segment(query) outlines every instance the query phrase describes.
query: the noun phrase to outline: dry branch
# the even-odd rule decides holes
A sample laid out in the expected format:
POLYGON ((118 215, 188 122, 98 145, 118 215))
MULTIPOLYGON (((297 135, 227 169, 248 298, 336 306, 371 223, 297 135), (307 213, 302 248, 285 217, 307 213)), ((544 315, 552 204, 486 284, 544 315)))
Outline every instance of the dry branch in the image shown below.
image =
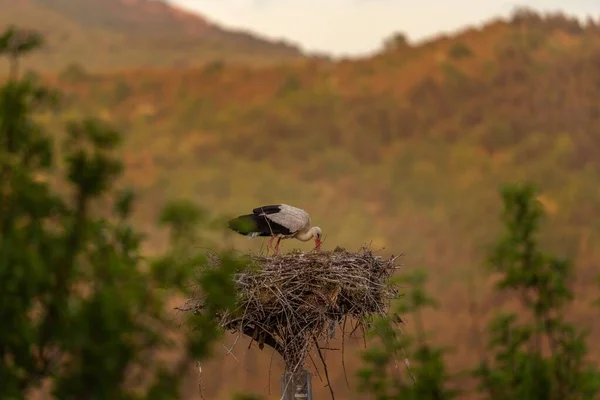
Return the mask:
MULTIPOLYGON (((398 267, 396 263, 398 256, 387 259, 374 255, 369 249, 365 248, 356 253, 338 249, 334 251, 298 252, 268 256, 250 254, 250 266, 234 276, 239 294, 235 308, 218 316, 220 324, 225 331, 241 332, 256 341, 262 350, 265 344, 277 350, 283 358, 288 369, 294 372, 301 368, 313 345, 320 339, 328 339, 345 318, 351 318, 362 324, 368 324, 369 317, 386 314, 391 300, 397 297, 398 292, 390 283, 391 276, 398 267)), ((188 300, 182 310, 189 311, 202 311, 203 303, 202 296, 188 300)), ((213 256, 207 268, 219 268, 220 260, 213 256)))

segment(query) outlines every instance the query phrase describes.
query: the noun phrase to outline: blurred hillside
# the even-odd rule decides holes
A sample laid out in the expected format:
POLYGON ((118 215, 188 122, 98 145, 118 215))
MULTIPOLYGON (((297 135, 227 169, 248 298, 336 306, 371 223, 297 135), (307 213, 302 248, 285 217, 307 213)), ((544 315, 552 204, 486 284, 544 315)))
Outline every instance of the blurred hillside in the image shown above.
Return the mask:
MULTIPOLYGON (((490 21, 482 30, 468 29, 459 34, 412 47, 400 35, 387 41, 386 50, 371 59, 335 62, 304 60, 287 66, 277 65, 258 69, 216 61, 192 70, 122 72, 118 74, 92 74, 80 69, 68 69, 53 79, 65 92, 66 114, 41 116, 54 127, 63 119, 84 113, 100 115, 118 125, 127 135, 125 154, 128 180, 149 200, 141 205, 136 219, 142 228, 152 225, 161 204, 173 197, 190 198, 217 214, 242 214, 256 205, 285 202, 305 208, 325 233, 325 246, 355 248, 369 242, 387 252, 404 252, 406 269, 423 266, 430 270, 432 292, 442 303, 440 310, 427 316, 427 327, 438 332, 437 340, 455 348, 450 365, 463 368, 477 359, 470 302, 476 302, 481 320, 497 301, 487 296, 489 284, 479 273, 488 241, 498 232, 500 206, 498 184, 529 178, 544 190, 540 199, 550 215, 544 241, 553 252, 573 258, 578 266, 576 309, 570 315, 600 335, 600 326, 589 304, 597 295, 592 277, 596 276, 600 252, 594 245, 600 238, 600 26, 592 22, 584 24, 560 14, 545 17, 522 10, 509 21, 490 21)), ((229 390, 248 389, 265 394, 270 353, 251 350, 247 359, 245 345, 238 345, 240 364, 217 348, 215 364, 203 369, 208 392, 215 394, 224 384, 229 390), (236 379, 235 385, 221 379, 236 379)), ((349 399, 339 364, 339 355, 328 355, 337 392, 349 399)), ((225 242, 240 248, 258 248, 262 242, 228 235, 225 242)), ((327 389, 315 378, 315 397, 327 394, 327 389)), ((271 392, 277 394, 278 371, 271 373, 271 392)), ((285 242, 281 248, 309 248, 310 244, 285 242)), ((191 394, 197 393, 193 375, 188 386, 191 394)), ((354 356, 346 354, 346 366, 353 365, 354 356)), ((159 246, 163 238, 154 234, 154 245, 159 246)), ((597 359, 600 348, 592 344, 597 359)))
POLYGON ((264 39, 251 33, 226 30, 198 15, 189 13, 162 1, 147 0, 0 0, 0 28, 15 24, 22 28, 39 30, 48 42, 44 50, 25 61, 27 66, 43 68, 47 70, 59 71, 74 64, 82 66, 91 71, 145 67, 186 67, 200 65, 209 61, 224 59, 229 61, 259 64, 271 63, 301 57, 301 52, 295 45, 264 39))

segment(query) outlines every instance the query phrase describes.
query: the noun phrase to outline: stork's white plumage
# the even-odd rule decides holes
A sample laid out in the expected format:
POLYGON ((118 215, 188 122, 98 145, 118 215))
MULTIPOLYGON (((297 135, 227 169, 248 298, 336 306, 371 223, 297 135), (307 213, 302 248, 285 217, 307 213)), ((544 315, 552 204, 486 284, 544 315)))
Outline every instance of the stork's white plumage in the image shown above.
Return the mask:
POLYGON ((295 238, 301 241, 307 241, 314 238, 316 249, 320 249, 322 232, 318 226, 311 227, 311 221, 307 212, 301 209, 285 204, 280 204, 276 205, 268 205, 255 208, 252 214, 243 215, 229 221, 229 228, 243 235, 250 237, 261 237, 272 236, 268 244, 270 248, 275 237, 279 238, 275 247, 275 251, 278 252, 281 239, 295 238))

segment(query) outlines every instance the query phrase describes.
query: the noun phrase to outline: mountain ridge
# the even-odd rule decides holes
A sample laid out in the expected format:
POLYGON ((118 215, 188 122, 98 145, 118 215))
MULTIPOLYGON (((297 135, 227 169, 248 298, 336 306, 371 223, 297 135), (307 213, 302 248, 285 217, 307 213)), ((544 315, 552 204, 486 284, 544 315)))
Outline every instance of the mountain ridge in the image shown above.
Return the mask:
POLYGON ((202 16, 161 1, 139 0, 88 0, 84 3, 76 0, 0 0, 0 7, 9 11, 0 15, 0 29, 12 25, 38 31, 48 40, 45 49, 26 60, 26 66, 46 71, 57 72, 72 64, 80 64, 90 71, 102 71, 143 67, 176 68, 202 65, 217 60, 255 65, 265 65, 296 60, 305 56, 299 46, 285 41, 266 39, 257 34, 240 30, 225 29, 202 16))

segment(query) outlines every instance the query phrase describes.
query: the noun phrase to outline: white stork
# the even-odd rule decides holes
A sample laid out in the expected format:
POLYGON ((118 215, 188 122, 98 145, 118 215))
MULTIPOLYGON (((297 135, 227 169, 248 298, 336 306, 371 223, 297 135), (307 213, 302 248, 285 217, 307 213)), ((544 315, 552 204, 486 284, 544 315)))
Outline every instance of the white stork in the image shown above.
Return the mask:
POLYGON ((316 226, 311 227, 310 217, 306 211, 286 204, 280 204, 276 205, 267 205, 253 209, 253 213, 240 216, 229 221, 229 228, 237 232, 250 238, 272 236, 268 243, 268 247, 271 248, 273 240, 277 237, 278 239, 274 250, 278 254, 280 241, 284 239, 294 238, 304 242, 314 238, 315 242, 315 248, 320 250, 322 232, 320 228, 316 226))

